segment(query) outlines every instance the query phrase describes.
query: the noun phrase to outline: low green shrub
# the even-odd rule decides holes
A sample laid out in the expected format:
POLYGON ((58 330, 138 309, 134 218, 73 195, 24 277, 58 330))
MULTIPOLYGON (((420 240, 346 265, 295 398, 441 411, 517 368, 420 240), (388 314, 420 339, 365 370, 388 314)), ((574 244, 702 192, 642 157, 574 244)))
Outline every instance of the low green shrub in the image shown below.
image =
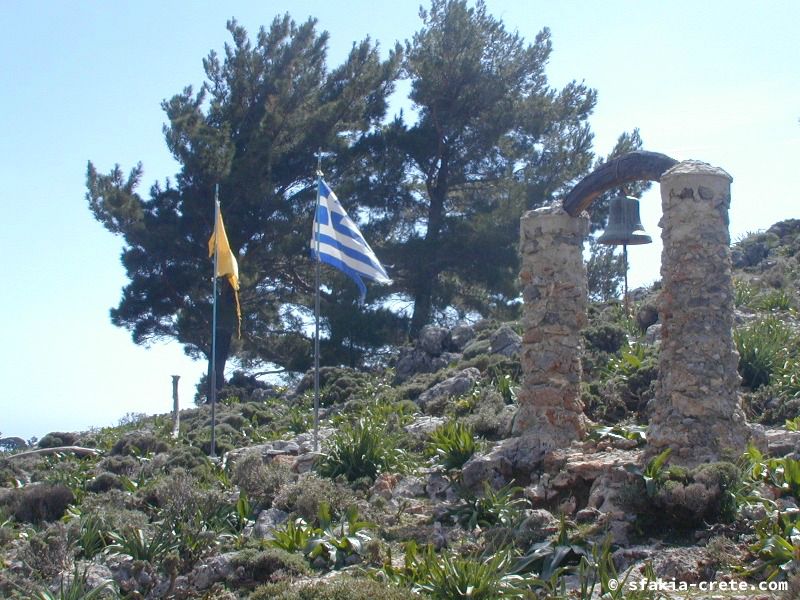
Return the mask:
POLYGON ((232 562, 236 575, 236 579, 233 583, 238 587, 252 587, 260 582, 271 581, 275 582, 280 580, 309 574, 311 571, 308 564, 302 556, 279 548, 272 547, 264 549, 254 549, 250 548, 240 551, 233 557, 232 562))
POLYGON ((55 521, 61 518, 69 505, 75 502, 75 496, 68 486, 61 484, 34 484, 12 491, 10 511, 18 522, 24 522, 36 524, 55 521))
POLYGON ((25 539, 18 553, 18 557, 28 574, 43 578, 51 578, 62 572, 71 568, 77 551, 74 537, 68 527, 60 521, 49 525, 40 531, 34 532, 25 539))
POLYGON ((78 434, 69 432, 51 432, 42 437, 37 444, 39 448, 51 448, 75 445, 79 438, 78 434))
POLYGON ((617 353, 623 346, 627 345, 627 333, 625 329, 618 325, 612 323, 602 322, 584 329, 581 333, 587 345, 587 349, 592 350, 596 350, 608 353, 617 353))
POLYGON ((731 522, 735 519, 740 499, 742 472, 737 466, 727 462, 708 463, 692 469, 671 466, 667 464, 669 454, 669 448, 651 460, 640 474, 641 478, 620 494, 621 503, 637 515, 640 528, 645 531, 681 530, 686 531, 711 523, 731 522))
POLYGON ((143 432, 134 432, 119 439, 113 446, 110 453, 111 455, 132 456, 137 457, 166 452, 170 447, 167 442, 151 433, 143 432))
POLYGON ((132 456, 122 456, 116 455, 114 456, 108 456, 102 459, 98 465, 100 470, 109 472, 118 475, 122 475, 131 477, 141 469, 141 462, 132 456))
POLYGON ((314 520, 318 514, 321 504, 327 503, 335 514, 341 514, 345 511, 347 506, 354 504, 356 500, 352 490, 327 478, 322 478, 311 472, 302 475, 295 481, 284 485, 280 488, 272 503, 273 507, 295 514, 310 522, 314 520))
POLYGON ((209 465, 209 461, 207 455, 199 448, 194 446, 180 445, 169 449, 167 459, 164 468, 168 472, 178 469, 187 471, 198 477, 206 476, 209 465))
POLYGON ((330 581, 318 582, 292 588, 288 582, 274 583, 267 584, 256 589, 250 596, 250 600, 398 600, 418 600, 420 596, 407 589, 400 588, 370 579, 343 575, 330 581))
POLYGON ((113 489, 123 489, 123 484, 118 475, 108 472, 102 472, 86 483, 86 492, 103 493, 113 489))
POLYGON ((265 463, 259 452, 250 452, 237 461, 233 469, 232 480, 247 496, 253 503, 260 506, 269 507, 281 488, 297 479, 296 475, 292 472, 289 466, 283 463, 265 463))

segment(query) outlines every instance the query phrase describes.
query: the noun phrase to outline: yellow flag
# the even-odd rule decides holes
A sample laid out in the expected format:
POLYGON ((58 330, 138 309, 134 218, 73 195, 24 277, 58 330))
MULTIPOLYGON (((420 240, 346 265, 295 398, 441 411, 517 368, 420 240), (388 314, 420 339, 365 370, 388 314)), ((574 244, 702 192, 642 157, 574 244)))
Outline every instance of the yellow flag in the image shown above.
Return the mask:
POLYGON ((239 282, 238 263, 230 247, 225 230, 220 208, 219 202, 216 203, 216 216, 215 229, 208 243, 209 253, 209 257, 213 258, 216 249, 217 255, 217 265, 215 277, 226 277, 234 291, 236 302, 236 309, 239 328, 239 337, 241 337, 241 312, 238 293, 239 289, 239 282))

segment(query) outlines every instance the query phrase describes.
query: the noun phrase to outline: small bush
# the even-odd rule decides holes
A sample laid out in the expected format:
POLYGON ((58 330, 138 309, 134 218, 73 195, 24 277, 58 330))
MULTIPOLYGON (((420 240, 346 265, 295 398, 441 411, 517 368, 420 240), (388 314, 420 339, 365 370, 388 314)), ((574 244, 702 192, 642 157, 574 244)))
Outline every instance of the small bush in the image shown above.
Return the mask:
POLYGON ((168 472, 178 469, 182 469, 199 476, 205 473, 208 466, 208 459, 205 453, 199 447, 180 445, 169 450, 165 467, 168 472))
POLYGON ((144 456, 150 454, 165 452, 170 448, 168 443, 152 434, 143 432, 137 432, 125 436, 117 441, 111 449, 111 455, 132 456, 144 456))
POLYGON ((219 422, 223 424, 229 425, 235 429, 239 430, 249 423, 242 415, 238 414, 227 414, 222 416, 219 422))
POLYGON ((261 506, 269 507, 281 488, 294 481, 297 477, 288 466, 282 463, 265 463, 259 452, 251 452, 242 457, 234 466, 232 480, 251 501, 261 506))
POLYGON ((735 465, 725 462, 709 463, 690 470, 664 465, 668 454, 662 453, 648 464, 641 479, 620 495, 621 503, 638 515, 640 526, 646 531, 681 530, 691 530, 709 523, 730 522, 734 520, 738 508, 736 492, 741 480, 741 474, 735 465))
POLYGON ((267 584, 256 589, 250 596, 250 600, 401 600, 417 600, 421 597, 407 589, 385 584, 374 580, 345 576, 341 576, 331 581, 325 582, 319 582, 294 588, 287 583, 267 584))
POLYGON ((609 353, 617 353, 627 342, 627 332, 621 327, 615 324, 607 323, 600 323, 582 331, 582 335, 587 342, 587 348, 609 353))
POLYGON ((79 439, 77 434, 68 432, 50 432, 43 437, 38 443, 38 448, 51 448, 74 445, 79 439))
POLYGON ((75 497, 73 493, 67 486, 60 484, 39 484, 26 486, 16 491, 14 495, 12 514, 18 522, 38 523, 55 521, 61 518, 69 505, 75 502, 75 497))
POLYGON ((252 586, 259 582, 270 581, 274 582, 300 575, 306 575, 310 573, 309 565, 301 555, 295 554, 276 548, 268 548, 264 550, 246 549, 236 554, 231 561, 235 570, 237 579, 235 583, 239 586, 252 586))
POLYGON ((242 416, 252 423, 258 425, 265 425, 271 423, 275 418, 275 416, 264 404, 256 402, 247 402, 249 403, 242 404, 240 408, 242 416))
POLYGON ((149 520, 147 515, 139 510, 136 498, 126 493, 113 489, 101 495, 87 494, 80 506, 81 517, 87 519, 92 518, 101 522, 105 530, 121 530, 127 527, 134 528, 145 528, 149 520))
POLYGON ((138 472, 141 467, 140 463, 134 456, 107 456, 101 460, 98 466, 101 470, 119 475, 123 475, 129 477, 138 472))
POLYGON ((299 515, 308 522, 313 521, 317 516, 322 503, 328 503, 335 514, 341 514, 347 507, 355 502, 355 497, 351 490, 328 479, 319 477, 313 473, 308 473, 300 476, 297 480, 282 487, 273 501, 273 507, 299 515))
POLYGON ((52 524, 42 531, 33 534, 22 547, 19 554, 20 560, 31 573, 44 578, 51 578, 62 572, 71 568, 76 551, 75 541, 71 536, 67 527, 63 523, 57 522, 52 524))
POLYGON ((123 485, 122 482, 118 476, 109 472, 102 472, 86 483, 86 492, 103 493, 113 489, 123 489, 123 485))

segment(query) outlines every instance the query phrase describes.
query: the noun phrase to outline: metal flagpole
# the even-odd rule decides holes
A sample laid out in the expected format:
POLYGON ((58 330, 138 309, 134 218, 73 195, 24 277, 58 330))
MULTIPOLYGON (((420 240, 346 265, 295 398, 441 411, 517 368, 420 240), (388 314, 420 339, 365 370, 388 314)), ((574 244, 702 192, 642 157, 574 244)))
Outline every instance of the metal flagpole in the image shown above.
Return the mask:
POLYGON ((211 413, 211 435, 210 458, 216 458, 215 449, 216 444, 215 431, 216 403, 217 399, 216 380, 216 341, 217 319, 217 285, 219 234, 217 230, 218 216, 220 211, 220 207, 218 197, 218 183, 215 188, 214 237, 215 246, 214 249, 213 282, 212 337, 210 387, 211 413))
POLYGON ((315 236, 316 263, 315 266, 315 327, 314 350, 314 430, 313 441, 314 451, 318 452, 319 412, 319 333, 320 309, 320 265, 321 261, 320 254, 320 225, 319 221, 320 193, 320 187, 322 174, 321 167, 322 152, 320 147, 318 151, 317 178, 317 192, 315 210, 315 221, 316 225, 315 236))

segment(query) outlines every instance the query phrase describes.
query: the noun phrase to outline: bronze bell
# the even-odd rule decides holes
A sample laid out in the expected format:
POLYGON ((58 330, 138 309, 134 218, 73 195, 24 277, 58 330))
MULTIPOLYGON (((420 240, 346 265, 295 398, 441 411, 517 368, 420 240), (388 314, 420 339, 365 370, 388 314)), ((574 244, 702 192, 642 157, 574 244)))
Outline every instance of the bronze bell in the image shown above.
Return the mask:
POLYGON ((647 244, 652 242, 652 238, 646 234, 641 223, 639 208, 639 200, 630 196, 616 196, 610 200, 608 225, 602 235, 598 238, 597 242, 608 245, 632 245, 647 244))

